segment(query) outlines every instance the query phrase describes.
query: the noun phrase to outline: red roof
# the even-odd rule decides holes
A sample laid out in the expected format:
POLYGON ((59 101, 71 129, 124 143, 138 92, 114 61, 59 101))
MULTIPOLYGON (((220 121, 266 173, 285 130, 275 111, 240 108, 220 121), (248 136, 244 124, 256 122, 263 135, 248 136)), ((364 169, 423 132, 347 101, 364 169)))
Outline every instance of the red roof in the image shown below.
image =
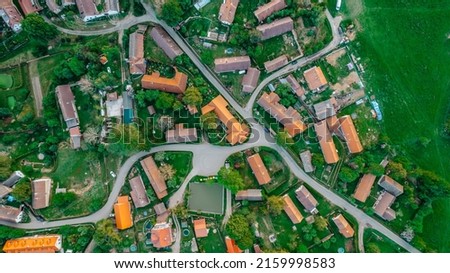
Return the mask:
POLYGON ((175 76, 172 78, 166 78, 160 76, 159 72, 154 72, 150 75, 144 75, 141 81, 142 87, 146 89, 153 89, 167 92, 180 94, 185 92, 187 84, 187 75, 176 70, 175 76))

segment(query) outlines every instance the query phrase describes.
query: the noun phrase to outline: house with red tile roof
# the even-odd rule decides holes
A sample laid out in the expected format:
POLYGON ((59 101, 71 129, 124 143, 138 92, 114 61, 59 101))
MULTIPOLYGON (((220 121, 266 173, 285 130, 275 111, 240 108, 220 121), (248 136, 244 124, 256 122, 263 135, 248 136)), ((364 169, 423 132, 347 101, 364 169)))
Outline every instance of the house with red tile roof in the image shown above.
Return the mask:
POLYGON ((170 223, 156 223, 153 227, 151 231, 151 241, 154 247, 158 249, 169 247, 174 241, 171 225, 170 223))
POLYGON ((262 21, 274 13, 283 9, 287 7, 285 0, 273 0, 257 8, 254 13, 258 20, 258 21, 262 21))
POLYGON ((187 75, 178 71, 175 67, 175 73, 174 77, 170 78, 161 77, 159 72, 154 72, 150 75, 144 75, 141 80, 141 84, 144 89, 151 89, 163 91, 171 93, 180 94, 184 93, 186 89, 187 85, 187 79, 188 79, 187 75))
POLYGON ((39 4, 37 0, 18 0, 21 8, 25 15, 36 13, 41 10, 42 10, 42 8, 39 4))
POLYGON ((141 75, 146 73, 146 61, 144 57, 144 34, 137 32, 133 32, 129 37, 129 69, 131 74, 136 75, 141 75))
POLYGON ((354 233, 354 231, 350 224, 348 222, 341 213, 338 215, 332 218, 333 222, 335 223, 338 228, 340 233, 346 238, 350 238, 353 237, 354 233))
POLYGON ((294 23, 291 17, 285 17, 284 18, 276 20, 270 23, 257 26, 256 30, 257 29, 260 33, 262 41, 281 35, 287 32, 288 32, 292 31, 294 27, 294 23))
POLYGON ((259 79, 260 75, 260 71, 256 68, 250 67, 247 69, 247 73, 244 76, 242 80, 242 91, 245 93, 251 93, 257 86, 259 79))
POLYGON ((284 206, 283 208, 286 213, 293 224, 297 224, 301 222, 303 220, 303 216, 295 205, 291 198, 290 198, 287 194, 282 197, 283 198, 284 206))
POLYGON ((259 185, 263 185, 268 184, 271 180, 271 178, 269 173, 267 169, 262 160, 261 156, 257 153, 253 155, 248 157, 247 160, 251 168, 253 173, 258 181, 259 185))
POLYGON ((181 49, 175 42, 168 34, 166 31, 159 26, 156 26, 151 30, 150 34, 153 39, 156 43, 165 53, 171 60, 175 59, 178 56, 183 54, 183 51, 181 49))
POLYGON ((249 56, 235 56, 237 57, 232 57, 218 58, 214 60, 215 70, 215 72, 220 73, 238 71, 242 70, 246 70, 250 68, 251 62, 249 56))
POLYGON ((233 23, 238 5, 239 4, 239 0, 223 0, 223 2, 221 6, 220 6, 218 18, 223 24, 230 25, 233 23))
POLYGON ((165 181, 156 164, 152 156, 149 156, 144 159, 140 161, 140 163, 149 180, 152 187, 158 199, 161 199, 168 195, 167 189, 167 186, 165 181))
POLYGON ((200 218, 202 219, 197 219, 193 221, 194 226, 194 230, 196 238, 203 238, 208 236, 208 230, 206 224, 206 219, 204 218, 200 218))
POLYGON ((323 72, 320 67, 315 66, 303 72, 303 74, 310 90, 314 91, 318 91, 328 83, 323 72))
POLYGON ((272 60, 265 62, 264 65, 265 68, 268 74, 288 64, 289 61, 287 55, 285 54, 282 55, 272 60))

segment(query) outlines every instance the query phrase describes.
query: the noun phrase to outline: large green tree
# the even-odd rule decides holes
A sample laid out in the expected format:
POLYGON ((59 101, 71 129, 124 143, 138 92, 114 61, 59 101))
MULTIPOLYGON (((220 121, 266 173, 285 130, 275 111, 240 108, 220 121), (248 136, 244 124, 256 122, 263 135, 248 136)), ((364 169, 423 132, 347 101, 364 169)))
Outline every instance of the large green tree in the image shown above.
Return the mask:
POLYGON ((31 38, 35 40, 43 40, 47 41, 53 39, 58 35, 58 31, 55 26, 49 24, 38 14, 31 14, 26 16, 26 17, 21 23, 23 31, 31 38))
POLYGON ((0 179, 4 180, 4 179, 8 178, 11 172, 11 160, 7 154, 1 153, 0 154, 0 179))
POLYGON ((164 110, 164 111, 167 110, 171 109, 175 101, 175 96, 166 92, 161 92, 156 100, 155 106, 159 109, 164 110))
POLYGON ((346 166, 344 166, 340 171, 338 177, 344 182, 349 183, 353 182, 358 179, 359 175, 360 174, 356 171, 346 166))
POLYGON ((282 198, 278 196, 272 195, 274 196, 269 196, 267 199, 267 206, 270 213, 274 215, 279 215, 283 210, 284 206, 284 202, 282 198))
POLYGON ((253 243, 252 234, 249 223, 246 218, 246 217, 241 214, 233 214, 228 221, 226 226, 226 230, 230 238, 234 239, 238 245, 241 249, 247 249, 252 247, 253 243))
POLYGON ((20 202, 27 202, 31 200, 32 191, 31 190, 31 185, 30 181, 24 180, 22 180, 14 186, 14 188, 12 192, 12 195, 20 202))
POLYGON ((294 140, 292 138, 288 133, 284 131, 279 131, 276 136, 276 140, 277 144, 281 146, 290 145, 294 144, 294 140))
POLYGON ((218 174, 218 182, 235 194, 236 193, 240 190, 244 189, 245 186, 244 181, 242 177, 238 171, 231 168, 222 167, 219 171, 218 174))
POLYGON ((122 240, 119 234, 114 227, 112 220, 108 219, 104 219, 99 221, 96 225, 96 229, 94 235, 94 239, 97 244, 97 245, 101 250, 106 252, 116 247, 120 244, 122 240))
POLYGON ((167 25, 174 26, 183 19, 183 10, 181 6, 179 1, 175 0, 167 0, 162 7, 161 13, 160 16, 162 20, 166 21, 167 25))
POLYGON ((387 171, 391 173, 389 174, 392 178, 396 180, 400 180, 400 181, 406 178, 407 174, 407 172, 404 167, 402 163, 395 162, 391 161, 387 166, 387 171))
POLYGON ((186 89, 186 90, 183 97, 183 102, 187 105, 201 105, 203 101, 203 99, 202 95, 198 89, 194 87, 190 87, 186 89))

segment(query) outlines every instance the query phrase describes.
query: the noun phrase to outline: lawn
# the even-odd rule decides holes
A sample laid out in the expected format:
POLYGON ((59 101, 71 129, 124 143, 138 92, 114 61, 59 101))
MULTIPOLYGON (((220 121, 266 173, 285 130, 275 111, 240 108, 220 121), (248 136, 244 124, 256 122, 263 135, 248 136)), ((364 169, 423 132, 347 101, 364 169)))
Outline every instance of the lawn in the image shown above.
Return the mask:
POLYGON ((37 61, 37 71, 39 74, 42 92, 44 97, 46 95, 52 83, 54 68, 60 64, 64 59, 64 54, 57 54, 37 61))
POLYGON ((433 209, 434 213, 428 216, 424 220, 423 234, 422 236, 432 248, 436 249, 439 252, 450 253, 450 220, 449 222, 450 214, 450 198, 444 199, 438 199, 433 202, 433 209), (440 233, 436 233, 437 230, 440 233))
POLYGON ((13 79, 11 75, 7 74, 0 74, 0 88, 7 89, 7 88, 11 88, 13 84, 13 79))
POLYGON ((206 220, 207 224, 207 228, 209 229, 208 236, 203 238, 197 238, 197 243, 199 248, 199 252, 210 253, 224 253, 226 252, 226 248, 224 242, 224 240, 219 229, 219 225, 211 218, 207 218, 206 220))
POLYGON ((366 228, 364 231, 364 244, 366 252, 368 252, 367 250, 367 246, 372 243, 379 247, 380 253, 403 253, 406 251, 403 249, 394 242, 389 239, 382 234, 375 230, 366 228))

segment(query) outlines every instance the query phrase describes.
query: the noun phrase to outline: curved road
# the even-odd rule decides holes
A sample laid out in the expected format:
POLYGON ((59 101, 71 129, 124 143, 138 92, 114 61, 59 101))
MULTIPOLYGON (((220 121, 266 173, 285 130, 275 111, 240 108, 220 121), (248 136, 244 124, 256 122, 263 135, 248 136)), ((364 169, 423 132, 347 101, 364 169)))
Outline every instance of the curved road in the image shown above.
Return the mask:
MULTIPOLYGON (((37 222, 18 224, 0 221, 0 224, 25 229, 37 229, 95 222, 108 217, 124 183, 129 170, 138 159, 148 154, 160 151, 190 151, 194 153, 193 160, 193 169, 187 178, 197 175, 215 175, 228 156, 235 152, 258 146, 266 146, 275 150, 282 156, 294 175, 305 182, 335 205, 341 208, 356 218, 361 225, 370 227, 380 232, 410 252, 420 252, 396 234, 374 219, 307 175, 296 163, 286 150, 275 144, 275 140, 268 134, 260 124, 255 121, 251 111, 257 95, 270 81, 290 72, 326 54, 338 46, 342 38, 338 32, 340 18, 333 19, 327 10, 327 17, 332 27, 333 41, 323 49, 313 55, 299 59, 296 64, 289 64, 273 74, 262 82, 255 91, 245 109, 235 101, 209 68, 204 65, 193 51, 175 31, 164 22, 158 20, 152 8, 144 3, 147 14, 141 17, 129 16, 112 28, 93 31, 82 31, 68 30, 57 27, 61 32, 77 35, 98 35, 110 33, 130 27, 135 24, 150 21, 160 24, 177 43, 204 75, 228 101, 231 106, 249 123, 252 129, 252 134, 248 142, 242 145, 230 147, 216 146, 207 143, 199 144, 177 144, 155 147, 149 152, 140 152, 130 157, 122 166, 119 171, 113 188, 105 206, 95 213, 88 216, 51 222, 37 222)), ((170 199, 168 206, 172 207, 181 202, 188 180, 186 179, 178 191, 170 199)))

